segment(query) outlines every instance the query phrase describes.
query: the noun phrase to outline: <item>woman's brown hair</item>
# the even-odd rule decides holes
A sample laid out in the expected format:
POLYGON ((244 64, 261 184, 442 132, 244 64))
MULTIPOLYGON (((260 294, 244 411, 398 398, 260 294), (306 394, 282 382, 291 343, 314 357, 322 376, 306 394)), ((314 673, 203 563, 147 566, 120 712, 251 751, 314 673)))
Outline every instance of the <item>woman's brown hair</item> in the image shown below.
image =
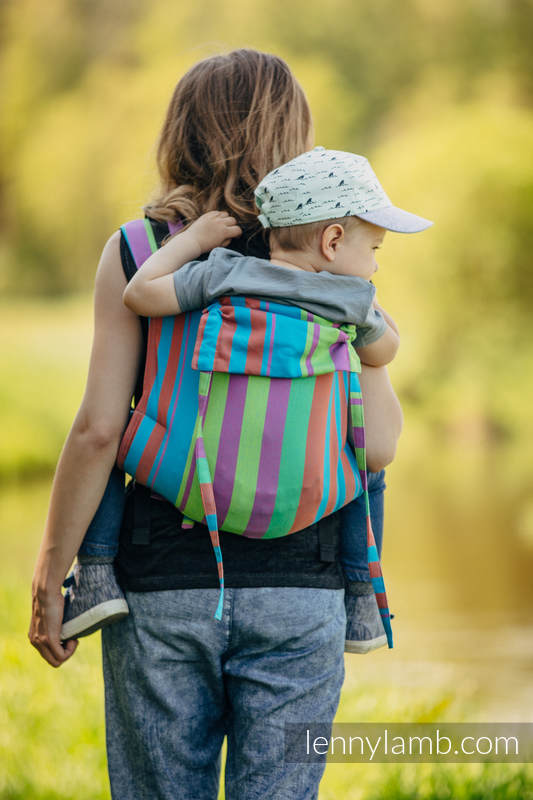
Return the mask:
POLYGON ((235 216, 241 225, 253 224, 256 220, 253 190, 267 172, 305 151, 310 146, 311 116, 305 95, 283 58, 250 49, 238 49, 227 54, 213 56, 194 65, 179 81, 172 96, 159 140, 157 160, 161 183, 158 195, 144 208, 150 217, 165 221, 175 220, 179 215, 190 222, 207 211, 216 209, 225 210, 235 216))

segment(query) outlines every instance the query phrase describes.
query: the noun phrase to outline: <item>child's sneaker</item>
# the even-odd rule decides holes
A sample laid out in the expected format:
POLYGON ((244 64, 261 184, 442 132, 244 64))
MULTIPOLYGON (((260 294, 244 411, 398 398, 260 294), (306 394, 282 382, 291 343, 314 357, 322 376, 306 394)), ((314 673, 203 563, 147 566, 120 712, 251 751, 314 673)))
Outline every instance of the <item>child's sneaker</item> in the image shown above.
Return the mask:
POLYGON ((101 628, 127 615, 129 610, 125 597, 117 582, 112 561, 92 563, 77 563, 62 585, 67 589, 64 596, 65 601, 61 639, 63 641, 88 635, 101 628))
POLYGON ((345 594, 346 624, 346 637, 344 651, 350 653, 364 654, 380 647, 387 645, 387 639, 372 584, 364 582, 349 582, 345 594))

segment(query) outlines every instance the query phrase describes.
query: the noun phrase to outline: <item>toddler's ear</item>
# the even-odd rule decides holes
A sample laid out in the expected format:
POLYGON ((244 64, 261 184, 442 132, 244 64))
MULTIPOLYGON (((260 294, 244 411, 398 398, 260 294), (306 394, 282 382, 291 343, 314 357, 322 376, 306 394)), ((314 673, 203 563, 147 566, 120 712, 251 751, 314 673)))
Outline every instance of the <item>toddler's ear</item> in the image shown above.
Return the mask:
POLYGON ((334 261, 338 247, 344 239, 344 229, 342 225, 338 223, 332 223, 323 230, 320 241, 320 245, 321 255, 330 262, 334 261))

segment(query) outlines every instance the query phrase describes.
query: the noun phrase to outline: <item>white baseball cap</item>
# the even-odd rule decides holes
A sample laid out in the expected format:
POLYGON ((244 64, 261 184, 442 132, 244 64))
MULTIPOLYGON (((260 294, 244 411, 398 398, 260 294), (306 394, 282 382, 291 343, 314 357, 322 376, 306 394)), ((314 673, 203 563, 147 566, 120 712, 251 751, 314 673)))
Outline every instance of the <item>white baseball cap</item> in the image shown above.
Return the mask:
POLYGON ((355 216, 391 231, 406 233, 419 232, 431 226, 433 222, 394 206, 383 189, 368 160, 362 155, 316 147, 269 172, 258 185, 254 193, 257 206, 261 212, 258 217, 264 228, 286 227, 348 216, 355 216))

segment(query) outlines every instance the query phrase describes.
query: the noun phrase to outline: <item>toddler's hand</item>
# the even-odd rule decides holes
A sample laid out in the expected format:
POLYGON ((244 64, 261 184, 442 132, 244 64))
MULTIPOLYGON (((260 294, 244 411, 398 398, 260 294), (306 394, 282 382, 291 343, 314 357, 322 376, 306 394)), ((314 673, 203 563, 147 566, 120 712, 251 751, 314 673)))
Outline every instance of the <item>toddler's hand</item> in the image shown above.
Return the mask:
POLYGON ((189 226, 186 233, 195 239, 201 253, 207 252, 216 247, 221 246, 227 246, 232 238, 239 237, 242 233, 241 229, 237 224, 236 219, 224 211, 210 211, 201 216, 189 226))

